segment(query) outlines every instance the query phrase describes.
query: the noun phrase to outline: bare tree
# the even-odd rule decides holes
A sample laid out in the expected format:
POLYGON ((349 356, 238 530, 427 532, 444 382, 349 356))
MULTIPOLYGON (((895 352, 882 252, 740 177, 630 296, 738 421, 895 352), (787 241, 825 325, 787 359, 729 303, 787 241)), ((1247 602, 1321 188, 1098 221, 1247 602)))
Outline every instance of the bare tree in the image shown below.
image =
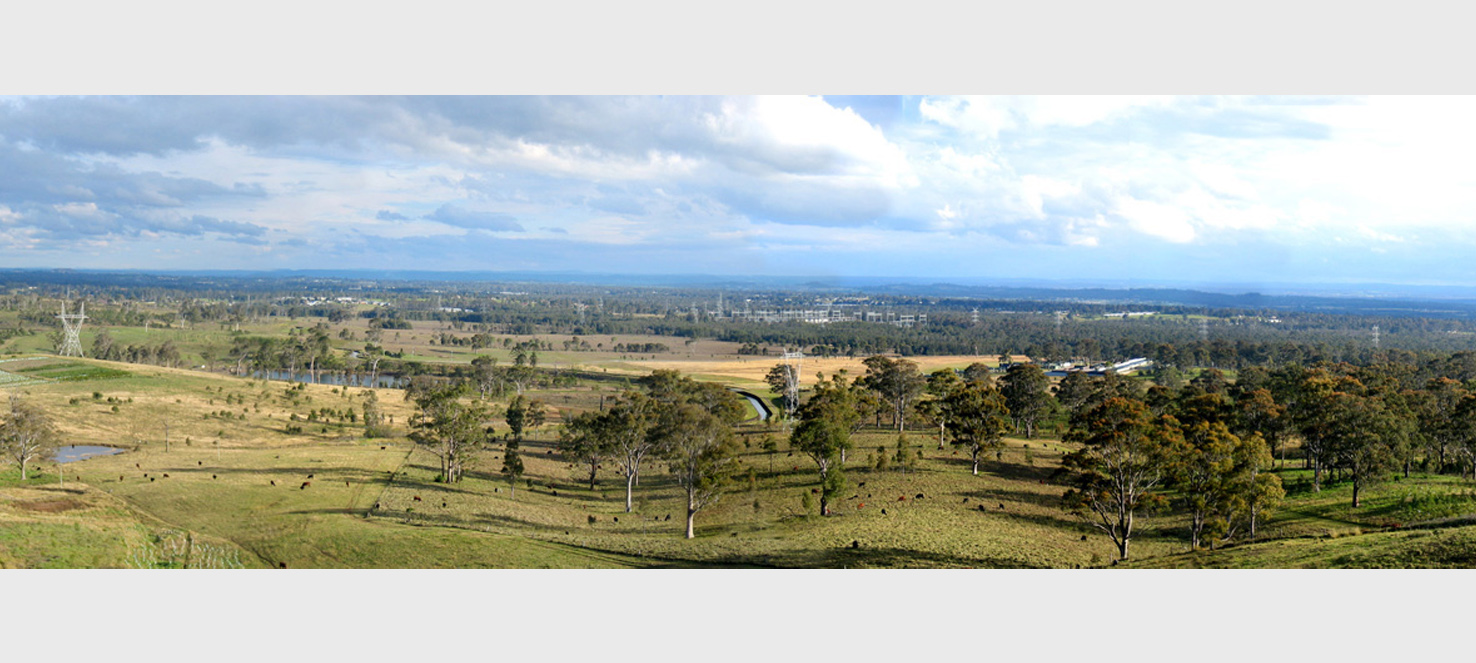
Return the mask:
POLYGON ((53 458, 59 437, 49 418, 42 410, 23 401, 18 394, 11 394, 9 401, 9 411, 5 420, 0 423, 0 447, 7 458, 14 461, 20 467, 21 479, 25 480, 28 465, 33 462, 47 460, 53 458))

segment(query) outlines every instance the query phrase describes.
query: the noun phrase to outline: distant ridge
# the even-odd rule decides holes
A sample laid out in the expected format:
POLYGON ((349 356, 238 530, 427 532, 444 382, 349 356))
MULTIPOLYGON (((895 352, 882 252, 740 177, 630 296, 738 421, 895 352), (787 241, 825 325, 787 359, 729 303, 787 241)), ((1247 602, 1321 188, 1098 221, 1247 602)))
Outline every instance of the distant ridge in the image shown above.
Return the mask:
POLYGON ((0 269, 0 284, 109 285, 218 288, 222 287, 261 288, 278 281, 288 286, 295 282, 320 286, 340 282, 346 287, 362 281, 418 283, 493 284, 537 283, 591 286, 687 288, 737 290, 781 290, 833 294, 861 294, 990 300, 1178 306, 1250 310, 1287 310, 1366 315, 1453 317, 1476 317, 1476 288, 1458 286, 1367 284, 1277 285, 1251 290, 1228 285, 1181 287, 1115 285, 1016 279, 945 279, 918 277, 790 276, 751 276, 684 274, 618 274, 579 272, 466 272, 415 270, 172 270, 0 269))

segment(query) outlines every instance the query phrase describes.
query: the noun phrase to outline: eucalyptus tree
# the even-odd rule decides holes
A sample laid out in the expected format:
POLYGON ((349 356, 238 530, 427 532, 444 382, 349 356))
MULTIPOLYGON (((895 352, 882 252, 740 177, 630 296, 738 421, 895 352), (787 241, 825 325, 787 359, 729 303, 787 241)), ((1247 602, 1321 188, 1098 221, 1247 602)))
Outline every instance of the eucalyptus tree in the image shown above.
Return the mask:
POLYGON ((965 383, 954 370, 944 368, 929 374, 927 379, 926 392, 931 398, 918 404, 916 408, 925 418, 938 426, 939 433, 938 446, 940 450, 945 448, 950 414, 947 399, 953 392, 963 387, 965 383))
POLYGON ((1003 436, 1011 428, 1010 413, 1003 395, 996 389, 979 382, 973 382, 955 389, 945 400, 949 421, 953 431, 954 443, 965 447, 969 452, 972 463, 972 474, 978 476, 981 453, 986 449, 996 449, 1000 447, 1003 436))
POLYGON ((1456 415, 1461 402, 1471 395, 1460 382, 1444 377, 1437 377, 1429 380, 1412 404, 1418 415, 1418 431, 1427 448, 1427 453, 1436 459, 1435 472, 1443 472, 1452 451, 1458 448, 1463 437, 1462 427, 1456 415))
POLYGON ((418 391, 413 397, 417 410, 410 420, 410 439, 433 453, 439 460, 442 480, 448 483, 459 482, 472 458, 474 450, 489 437, 491 414, 480 404, 462 402, 466 390, 462 384, 448 386, 432 386, 418 391))
POLYGON ((845 488, 844 455, 851 445, 852 426, 863 416, 856 408, 857 387, 848 383, 844 375, 836 374, 830 380, 817 383, 815 393, 798 412, 800 421, 791 434, 790 447, 806 454, 815 462, 819 474, 821 515, 829 515, 829 502, 845 488))
POLYGON ((586 412, 574 416, 567 420, 562 428, 557 446, 563 457, 587 470, 589 487, 592 492, 596 488, 598 471, 602 462, 608 458, 612 452, 611 442, 613 435, 608 431, 609 419, 604 413, 586 412))
POLYGON ((545 405, 539 400, 526 398, 522 395, 516 395, 511 400, 505 411, 504 420, 508 425, 513 439, 521 442, 527 429, 536 427, 543 424, 546 418, 545 405))
POLYGON ((1163 502, 1165 498, 1159 489, 1167 476, 1174 450, 1184 444, 1176 421, 1169 417, 1154 417, 1143 402, 1114 396, 1076 417, 1065 439, 1082 447, 1063 458, 1061 471, 1070 487, 1062 497, 1062 507, 1107 534, 1118 549, 1119 559, 1127 560, 1137 515, 1141 511, 1163 502))
POLYGON ((875 392, 892 407, 894 422, 899 433, 904 430, 907 411, 909 406, 924 390, 928 380, 920 373, 916 363, 905 359, 894 359, 879 355, 862 360, 867 369, 866 374, 858 380, 863 386, 875 392))
POLYGON ((1360 493, 1387 475, 1396 464, 1398 446, 1407 436, 1407 431, 1396 412, 1379 397, 1336 391, 1331 396, 1330 408, 1334 414, 1327 436, 1328 450, 1336 466, 1345 472, 1352 485, 1352 507, 1360 507, 1360 493))
POLYGON ((603 413, 605 420, 599 428, 605 438, 610 454, 626 481, 625 511, 633 512, 633 490, 643 463, 648 456, 659 450, 661 439, 659 435, 653 435, 657 402, 639 392, 626 392, 618 402, 603 413))
POLYGON ((666 407, 658 433, 664 457, 678 485, 684 490, 686 501, 686 539, 695 538, 694 524, 696 513, 717 501, 735 465, 735 442, 731 425, 698 404, 691 402, 684 402, 666 407))
POLYGON ((1054 400, 1049 391, 1050 386, 1049 379, 1041 368, 1033 364, 1015 364, 1000 380, 1000 388, 1015 426, 1025 432, 1027 439, 1032 438, 1038 422, 1050 413, 1054 404, 1054 400))

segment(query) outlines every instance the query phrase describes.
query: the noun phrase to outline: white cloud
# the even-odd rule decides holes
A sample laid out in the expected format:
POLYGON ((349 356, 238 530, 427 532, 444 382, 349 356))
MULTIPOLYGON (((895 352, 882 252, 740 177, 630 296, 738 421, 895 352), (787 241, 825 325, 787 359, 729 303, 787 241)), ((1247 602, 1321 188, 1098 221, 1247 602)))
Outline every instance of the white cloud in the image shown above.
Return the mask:
POLYGON ((1147 235, 1175 243, 1187 243, 1195 240, 1196 232, 1188 214, 1180 208, 1155 202, 1126 198, 1118 200, 1114 213, 1126 220, 1133 229, 1147 235))

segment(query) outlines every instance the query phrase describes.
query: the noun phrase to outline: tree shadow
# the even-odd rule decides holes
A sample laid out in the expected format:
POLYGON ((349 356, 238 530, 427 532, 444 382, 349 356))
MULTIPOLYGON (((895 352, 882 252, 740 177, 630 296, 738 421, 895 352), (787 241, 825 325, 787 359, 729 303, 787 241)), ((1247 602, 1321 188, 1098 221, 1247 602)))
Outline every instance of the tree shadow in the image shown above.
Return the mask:
POLYGON ((971 558, 899 548, 874 548, 862 544, 855 548, 851 547, 771 553, 760 556, 735 555, 714 559, 715 563, 725 565, 751 565, 770 568, 938 568, 985 568, 1018 569, 1049 568, 1015 559, 998 557, 971 558))

